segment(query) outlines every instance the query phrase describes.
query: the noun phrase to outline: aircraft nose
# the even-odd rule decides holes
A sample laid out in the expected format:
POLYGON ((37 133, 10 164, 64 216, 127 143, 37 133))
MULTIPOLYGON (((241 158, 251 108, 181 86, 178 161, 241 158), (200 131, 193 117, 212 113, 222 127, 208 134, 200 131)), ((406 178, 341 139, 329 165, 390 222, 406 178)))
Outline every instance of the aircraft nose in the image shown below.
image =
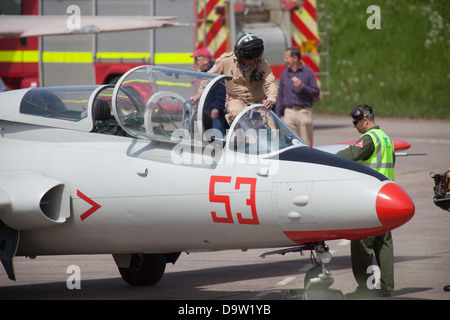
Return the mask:
POLYGON ((380 222, 386 227, 395 228, 407 222, 413 217, 415 210, 414 203, 407 193, 395 183, 388 183, 381 188, 376 199, 376 211, 380 222))

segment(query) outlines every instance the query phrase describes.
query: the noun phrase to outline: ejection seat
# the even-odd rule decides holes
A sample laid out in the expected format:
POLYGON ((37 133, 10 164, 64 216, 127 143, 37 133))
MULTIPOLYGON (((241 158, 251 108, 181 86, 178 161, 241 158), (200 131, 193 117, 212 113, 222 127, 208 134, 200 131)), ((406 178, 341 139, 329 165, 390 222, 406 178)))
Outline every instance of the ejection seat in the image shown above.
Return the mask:
POLYGON ((125 136, 125 134, 118 124, 116 122, 114 118, 111 114, 111 109, 110 105, 107 101, 100 99, 96 99, 96 100, 93 106, 93 115, 94 127, 92 131, 93 132, 105 134, 125 136))

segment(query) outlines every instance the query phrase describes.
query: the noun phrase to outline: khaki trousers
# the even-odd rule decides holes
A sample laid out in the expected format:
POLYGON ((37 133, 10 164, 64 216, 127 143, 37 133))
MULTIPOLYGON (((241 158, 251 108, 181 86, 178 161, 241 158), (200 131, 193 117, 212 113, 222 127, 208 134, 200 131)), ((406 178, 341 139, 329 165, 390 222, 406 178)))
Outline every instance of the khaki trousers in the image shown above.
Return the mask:
POLYGON ((249 105, 244 102, 245 101, 237 100, 231 100, 226 103, 227 115, 226 113, 225 117, 227 121, 230 126, 239 113, 249 105))
POLYGON ((286 107, 284 110, 284 115, 282 119, 304 142, 311 146, 313 137, 313 118, 312 107, 308 106, 303 107, 286 107))

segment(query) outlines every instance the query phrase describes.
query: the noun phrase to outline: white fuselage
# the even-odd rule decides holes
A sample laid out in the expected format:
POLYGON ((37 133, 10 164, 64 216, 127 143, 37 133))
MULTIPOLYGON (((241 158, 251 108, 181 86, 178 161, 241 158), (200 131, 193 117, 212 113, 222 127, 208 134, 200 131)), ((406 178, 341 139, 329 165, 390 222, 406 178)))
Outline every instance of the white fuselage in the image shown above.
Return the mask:
POLYGON ((210 165, 192 158, 191 163, 175 165, 171 159, 173 146, 129 138, 46 128, 31 128, 34 132, 25 141, 22 132, 0 139, 1 154, 9 154, 0 160, 0 167, 21 175, 41 175, 61 182, 66 186, 70 199, 70 215, 63 223, 55 222, 43 228, 28 227, 21 231, 17 255, 96 253, 164 252, 213 250, 287 246, 297 244, 287 234, 304 234, 307 242, 332 236, 334 231, 341 230, 334 237, 346 237, 342 230, 382 227, 375 209, 376 197, 381 187, 390 181, 380 181, 372 176, 351 170, 313 163, 275 159, 257 163, 248 159, 240 161, 236 158, 229 162, 210 165), (91 213, 87 212, 93 207, 86 197, 100 206, 91 213), (322 236, 313 236, 320 231, 322 236), (62 139, 71 142, 57 142, 62 139))

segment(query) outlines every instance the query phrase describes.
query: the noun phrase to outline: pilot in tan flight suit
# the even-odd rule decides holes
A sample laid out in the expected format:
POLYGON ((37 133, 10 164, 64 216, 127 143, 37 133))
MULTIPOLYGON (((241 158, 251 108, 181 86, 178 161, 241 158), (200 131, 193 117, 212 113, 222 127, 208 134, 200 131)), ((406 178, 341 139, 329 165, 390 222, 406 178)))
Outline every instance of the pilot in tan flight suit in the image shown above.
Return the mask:
MULTIPOLYGON (((253 103, 262 103, 266 109, 271 109, 275 104, 278 94, 278 85, 267 61, 262 55, 264 51, 263 40, 250 33, 245 33, 238 38, 235 45, 234 52, 226 53, 222 54, 216 61, 214 65, 208 72, 213 73, 231 76, 232 80, 226 81, 227 89, 227 94, 225 104, 228 113, 225 118, 230 125, 237 115, 246 107, 253 103)), ((201 96, 198 94, 197 99, 201 96)), ((194 96, 191 100, 195 100, 194 96)))

